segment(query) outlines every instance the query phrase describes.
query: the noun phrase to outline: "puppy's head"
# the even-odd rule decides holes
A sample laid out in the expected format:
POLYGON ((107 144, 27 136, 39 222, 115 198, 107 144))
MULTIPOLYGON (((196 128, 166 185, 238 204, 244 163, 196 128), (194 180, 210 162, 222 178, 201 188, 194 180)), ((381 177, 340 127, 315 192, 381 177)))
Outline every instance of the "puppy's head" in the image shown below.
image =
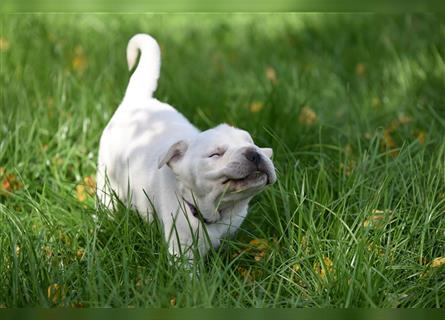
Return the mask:
POLYGON ((164 156, 160 157, 159 168, 168 165, 175 174, 178 181, 178 190, 180 194, 188 203, 195 203, 206 222, 215 222, 220 219, 226 209, 234 206, 243 201, 249 201, 251 197, 263 190, 267 185, 272 184, 276 181, 275 169, 271 160, 273 150, 269 148, 260 148, 256 146, 248 132, 223 124, 200 133, 191 141, 181 140, 172 145, 164 156))

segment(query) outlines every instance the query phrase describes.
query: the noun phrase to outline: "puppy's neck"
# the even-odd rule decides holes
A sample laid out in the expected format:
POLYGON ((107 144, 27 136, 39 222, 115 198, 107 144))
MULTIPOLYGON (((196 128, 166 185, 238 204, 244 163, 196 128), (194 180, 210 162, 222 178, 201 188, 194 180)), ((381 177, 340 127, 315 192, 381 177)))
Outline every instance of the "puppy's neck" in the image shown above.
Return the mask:
POLYGON ((202 222, 206 224, 210 224, 213 223, 204 218, 200 211, 196 206, 196 205, 191 203, 184 198, 182 198, 185 203, 188 207, 193 216, 198 219, 202 222))
POLYGON ((218 200, 219 194, 212 195, 211 193, 204 195, 197 194, 182 181, 178 181, 176 190, 177 198, 182 200, 184 205, 190 215, 209 226, 220 223, 224 220, 230 219, 234 215, 239 215, 240 212, 244 212, 247 210, 248 204, 252 197, 235 201, 224 201, 224 199, 218 200), (209 199, 202 199, 207 197, 209 199))

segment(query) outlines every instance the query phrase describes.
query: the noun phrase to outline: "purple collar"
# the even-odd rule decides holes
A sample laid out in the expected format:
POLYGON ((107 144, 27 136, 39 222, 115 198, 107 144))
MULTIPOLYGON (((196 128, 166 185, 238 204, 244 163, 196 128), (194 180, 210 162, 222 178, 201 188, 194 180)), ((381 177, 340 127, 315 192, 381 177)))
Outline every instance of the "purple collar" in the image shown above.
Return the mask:
POLYGON ((209 224, 212 222, 210 222, 203 217, 201 213, 196 206, 189 202, 183 198, 184 201, 188 206, 190 210, 194 217, 195 217, 201 221, 202 222, 207 223, 205 224, 209 224))

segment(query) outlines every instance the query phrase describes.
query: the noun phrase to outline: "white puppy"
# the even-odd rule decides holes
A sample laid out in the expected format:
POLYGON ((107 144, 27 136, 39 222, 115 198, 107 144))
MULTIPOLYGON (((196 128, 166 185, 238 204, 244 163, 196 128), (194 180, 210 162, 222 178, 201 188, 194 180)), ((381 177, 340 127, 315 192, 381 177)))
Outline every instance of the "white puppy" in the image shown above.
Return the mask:
POLYGON ((147 34, 138 34, 130 39, 127 49, 127 60, 130 71, 134 66, 140 50, 140 60, 136 69, 131 77, 123 100, 103 132, 100 143, 97 178, 97 196, 102 203, 111 209, 115 207, 114 195, 137 210, 139 214, 149 220, 155 212, 162 223, 170 254, 176 255, 184 254, 190 258, 194 257, 190 250, 194 242, 202 255, 213 245, 215 249, 220 243, 221 238, 237 230, 246 216, 249 201, 267 185, 275 182, 276 178, 274 167, 271 160, 272 148, 257 148, 248 132, 223 124, 211 129, 201 132, 173 107, 152 97, 157 85, 160 69, 160 50, 156 41, 147 34))

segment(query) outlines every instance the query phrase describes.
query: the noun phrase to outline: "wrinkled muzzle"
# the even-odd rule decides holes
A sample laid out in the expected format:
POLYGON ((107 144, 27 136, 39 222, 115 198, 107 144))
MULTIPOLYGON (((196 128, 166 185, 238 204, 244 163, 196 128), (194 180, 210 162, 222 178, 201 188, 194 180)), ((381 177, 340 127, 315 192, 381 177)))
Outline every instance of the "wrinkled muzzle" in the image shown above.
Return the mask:
POLYGON ((237 157, 226 166, 223 170, 223 176, 229 181, 236 181, 245 180, 251 178, 256 178, 264 175, 266 178, 266 184, 273 184, 276 180, 276 173, 272 161, 258 150, 252 147, 246 147, 240 151, 237 157))

